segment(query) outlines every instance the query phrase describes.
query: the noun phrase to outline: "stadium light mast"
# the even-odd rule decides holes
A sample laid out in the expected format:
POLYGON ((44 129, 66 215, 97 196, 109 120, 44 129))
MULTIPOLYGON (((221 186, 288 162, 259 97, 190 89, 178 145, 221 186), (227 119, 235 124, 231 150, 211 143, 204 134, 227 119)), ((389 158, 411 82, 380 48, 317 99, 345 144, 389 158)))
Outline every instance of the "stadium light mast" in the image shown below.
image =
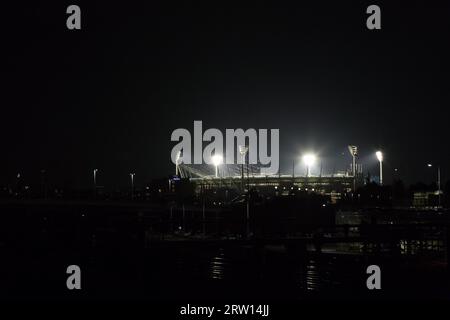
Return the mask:
POLYGON ((306 177, 309 177, 310 173, 310 168, 315 164, 316 160, 316 156, 313 154, 306 154, 304 155, 303 156, 303 162, 305 163, 306 167, 306 177))
MULTIPOLYGON (((239 147, 239 151, 242 157, 241 174, 241 185, 243 192, 244 190, 244 169, 246 153, 247 153, 249 148, 248 147, 244 145, 244 146, 240 145, 239 147)), ((250 212, 249 201, 250 191, 246 196, 246 237, 248 238, 250 234, 250 212)), ((247 165, 247 177, 248 175, 248 167, 247 165)), ((246 187, 249 189, 249 186, 246 187)))
POLYGON ((130 173, 131 181, 131 198, 133 201, 134 197, 134 179, 135 173, 130 173))
POLYGON ((181 157, 181 151, 178 151, 176 158, 176 162, 175 164, 176 168, 176 172, 175 175, 178 176, 179 174, 179 161, 181 157))
POLYGON ((356 157, 358 154, 357 146, 348 145, 348 149, 352 157, 352 166, 353 184, 353 192, 355 192, 356 188, 356 157))
MULTIPOLYGON (((440 208, 441 204, 441 179, 440 166, 437 166, 437 177, 438 195, 438 205, 440 208)), ((430 167, 434 166, 430 163, 426 166, 430 167)))
POLYGON ((212 157, 212 162, 215 167, 215 177, 218 178, 218 168, 223 162, 223 158, 222 156, 217 154, 212 157))
POLYGON ((380 178, 380 185, 383 185, 383 173, 382 169, 383 157, 383 153, 381 151, 377 151, 376 154, 376 156, 379 162, 380 178))
POLYGON ((239 151, 242 158, 241 171, 241 187, 243 191, 244 189, 244 169, 246 153, 248 152, 248 148, 249 147, 240 145, 239 147, 239 151))
POLYGON ((97 173, 98 169, 94 169, 93 171, 93 175, 94 189, 94 197, 96 197, 97 191, 97 173))

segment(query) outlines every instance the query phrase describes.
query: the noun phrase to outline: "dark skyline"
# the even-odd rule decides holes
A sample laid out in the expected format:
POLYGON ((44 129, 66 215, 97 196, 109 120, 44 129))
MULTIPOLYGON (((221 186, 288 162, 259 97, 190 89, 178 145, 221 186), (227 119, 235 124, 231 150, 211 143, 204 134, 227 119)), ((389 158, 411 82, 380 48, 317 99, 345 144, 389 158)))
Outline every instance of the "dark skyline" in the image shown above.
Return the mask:
POLYGON ((4 113, 0 128, 4 153, 0 160, 0 184, 10 182, 18 171, 31 179, 38 177, 44 167, 53 181, 81 186, 90 186, 92 168, 100 168, 99 183, 107 185, 127 185, 129 172, 136 172, 137 184, 172 173, 170 133, 177 128, 192 128, 194 120, 202 120, 206 128, 280 128, 280 171, 290 174, 293 158, 306 149, 315 149, 322 158, 332 158, 342 170, 350 161, 347 144, 358 145, 368 170, 376 171, 375 149, 381 148, 385 151, 386 181, 390 182, 389 172, 398 167, 400 177, 409 183, 421 180, 431 182, 436 176, 425 165, 430 162, 442 164, 443 182, 449 178, 446 165, 450 160, 448 149, 449 58, 450 4, 414 1, 341 3, 269 2, 233 3, 192 1, 179 3, 152 1, 145 4, 79 2, 82 12, 82 30, 72 31, 66 29, 66 7, 73 3, 14 5, 5 11, 2 43, 4 80, 2 102, 4 113), (380 5, 382 12, 382 30, 371 31, 366 28, 366 7, 371 4, 380 5))

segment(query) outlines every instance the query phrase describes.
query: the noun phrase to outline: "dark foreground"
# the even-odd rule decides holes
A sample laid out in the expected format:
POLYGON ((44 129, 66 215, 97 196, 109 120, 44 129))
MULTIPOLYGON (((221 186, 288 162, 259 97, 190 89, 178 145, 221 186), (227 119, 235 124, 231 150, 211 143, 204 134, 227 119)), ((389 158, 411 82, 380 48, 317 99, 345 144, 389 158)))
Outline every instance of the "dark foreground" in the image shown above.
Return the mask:
POLYGON ((256 301, 260 303, 267 301, 336 300, 348 299, 357 300, 391 300, 418 299, 423 300, 448 299, 450 294, 445 250, 434 254, 407 255, 389 250, 376 250, 366 251, 342 250, 350 245, 334 243, 319 249, 314 241, 273 239, 252 239, 229 237, 214 238, 207 234, 200 238, 192 234, 170 233, 161 234, 158 230, 161 212, 153 208, 145 213, 140 212, 109 215, 102 206, 82 211, 79 206, 65 206, 61 208, 17 206, 3 205, 0 243, 1 267, 0 298, 10 300, 35 299, 82 300, 102 300, 107 299, 165 301, 187 303, 202 301, 256 301), (366 286, 367 275, 366 268, 373 264, 378 265, 382 272, 382 290, 368 290, 366 286), (82 273, 82 290, 68 290, 66 286, 67 275, 66 270, 69 265, 79 265, 82 273), (143 223, 145 217, 154 222, 143 223))

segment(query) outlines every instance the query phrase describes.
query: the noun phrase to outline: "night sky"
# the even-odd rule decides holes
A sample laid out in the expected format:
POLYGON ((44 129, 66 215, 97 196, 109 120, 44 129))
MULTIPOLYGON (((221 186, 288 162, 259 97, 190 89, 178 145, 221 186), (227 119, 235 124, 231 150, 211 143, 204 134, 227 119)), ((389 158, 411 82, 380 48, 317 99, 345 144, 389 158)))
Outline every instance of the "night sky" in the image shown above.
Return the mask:
POLYGON ((91 186, 93 168, 99 168, 99 185, 120 186, 129 184, 128 172, 136 172, 137 185, 173 173, 174 169, 170 161, 171 133, 176 128, 193 129, 193 120, 202 120, 205 128, 280 128, 280 170, 289 175, 293 159, 306 150, 315 150, 324 162, 324 170, 343 169, 350 161, 347 144, 358 145, 365 168, 376 174, 375 150, 382 148, 385 152, 385 180, 391 182, 393 169, 398 168, 397 176, 409 183, 420 180, 431 182, 435 173, 426 167, 427 162, 441 163, 444 181, 450 177, 449 126, 448 108, 450 100, 449 75, 450 3, 441 1, 318 1, 268 2, 192 1, 178 2, 153 0, 138 4, 127 1, 110 1, 101 3, 61 1, 55 4, 21 3, 2 8, 2 112, 0 131, 3 151, 0 158, 0 185, 12 182, 18 171, 31 183, 38 180, 40 169, 46 169, 51 182, 75 186, 91 186), (380 5, 382 12, 382 30, 369 31, 366 27, 366 7, 371 4, 380 5), (82 30, 76 31, 66 29, 66 7, 71 4, 80 5, 82 13, 82 30))

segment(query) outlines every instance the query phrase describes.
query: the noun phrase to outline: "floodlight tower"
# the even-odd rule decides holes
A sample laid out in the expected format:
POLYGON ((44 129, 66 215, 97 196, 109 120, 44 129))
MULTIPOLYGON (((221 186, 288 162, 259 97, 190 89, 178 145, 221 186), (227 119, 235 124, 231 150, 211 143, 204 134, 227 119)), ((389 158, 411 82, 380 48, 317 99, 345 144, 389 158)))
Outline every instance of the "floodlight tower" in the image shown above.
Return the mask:
POLYGON ((313 154, 305 154, 303 157, 303 162, 305 163, 306 167, 306 177, 309 177, 310 173, 310 169, 312 165, 314 165, 316 161, 316 156, 313 154))
POLYGON ((97 173, 98 169, 94 169, 93 171, 93 175, 94 189, 94 197, 96 197, 97 191, 97 173))
POLYGON ((178 151, 176 158, 176 164, 175 162, 176 168, 176 174, 174 175, 178 176, 179 174, 179 161, 181 157, 181 151, 182 150, 178 151))
POLYGON ((379 162, 380 178, 380 185, 384 184, 383 183, 383 173, 382 169, 383 157, 383 153, 381 151, 377 151, 376 154, 376 156, 379 162))
MULTIPOLYGON (((441 179, 440 166, 437 166, 437 177, 438 195, 438 205, 440 208, 441 202, 441 179)), ((432 167, 433 166, 430 162, 428 165, 428 167, 432 167)))
POLYGON ((356 157, 358 154, 357 146, 348 145, 348 149, 352 157, 352 165, 353 183, 353 192, 355 192, 356 188, 356 157))
POLYGON ((240 145, 239 147, 239 151, 242 158, 241 171, 241 187, 243 191, 244 189, 244 169, 246 153, 248 152, 248 148, 249 147, 240 145))
MULTIPOLYGON (((244 191, 244 172, 245 158, 247 153, 249 149, 247 146, 240 145, 239 147, 239 151, 241 155, 242 159, 241 170, 241 186, 243 193, 244 191)), ((246 237, 249 237, 250 233, 250 220, 249 222, 250 216, 249 200, 250 194, 249 189, 249 185, 247 185, 248 193, 246 196, 246 237)), ((247 164, 247 179, 249 170, 247 164)))
POLYGON ((131 198, 133 201, 134 197, 134 179, 135 173, 130 173, 131 181, 131 198))
POLYGON ((218 178, 218 168, 223 162, 223 157, 220 155, 217 154, 212 157, 212 162, 215 167, 215 177, 218 178))

